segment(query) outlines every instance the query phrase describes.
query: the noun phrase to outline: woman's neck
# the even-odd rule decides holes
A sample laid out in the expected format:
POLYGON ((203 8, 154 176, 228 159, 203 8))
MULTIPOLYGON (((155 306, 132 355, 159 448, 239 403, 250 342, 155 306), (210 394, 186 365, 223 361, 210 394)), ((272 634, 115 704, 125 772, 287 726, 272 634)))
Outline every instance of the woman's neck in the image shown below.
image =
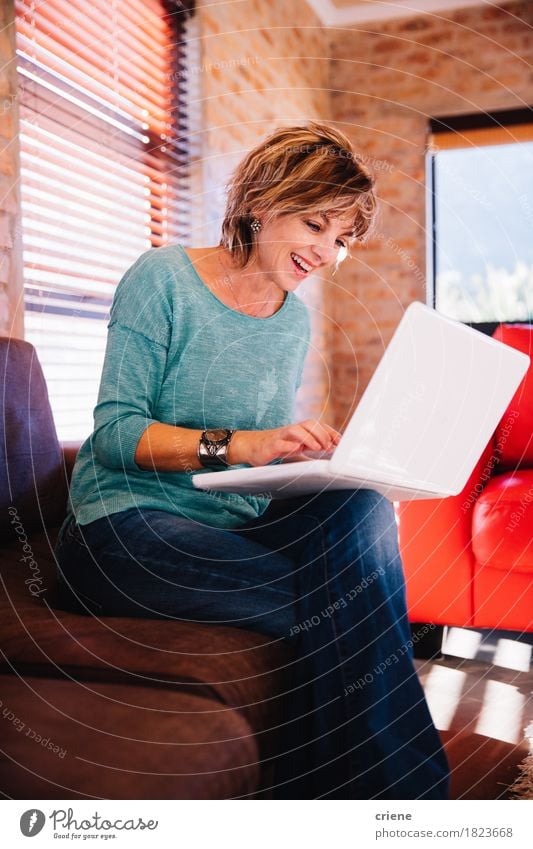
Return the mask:
POLYGON ((253 260, 244 269, 236 267, 229 251, 221 246, 211 246, 203 248, 188 248, 187 253, 197 272, 209 288, 228 306, 244 313, 258 317, 268 317, 278 311, 284 302, 286 293, 269 280, 265 280, 265 274, 253 260))

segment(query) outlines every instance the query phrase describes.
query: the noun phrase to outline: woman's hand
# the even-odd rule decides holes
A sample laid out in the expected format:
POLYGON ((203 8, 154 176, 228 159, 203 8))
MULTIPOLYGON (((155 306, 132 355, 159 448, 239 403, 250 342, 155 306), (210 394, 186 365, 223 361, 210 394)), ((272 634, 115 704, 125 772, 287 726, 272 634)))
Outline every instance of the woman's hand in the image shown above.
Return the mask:
POLYGON ((244 463, 254 466, 261 466, 281 458, 292 461, 309 459, 304 452, 309 451, 330 451, 335 448, 342 435, 332 427, 314 419, 307 419, 302 422, 288 425, 276 429, 253 431, 236 431, 230 443, 228 454, 229 465, 244 463))

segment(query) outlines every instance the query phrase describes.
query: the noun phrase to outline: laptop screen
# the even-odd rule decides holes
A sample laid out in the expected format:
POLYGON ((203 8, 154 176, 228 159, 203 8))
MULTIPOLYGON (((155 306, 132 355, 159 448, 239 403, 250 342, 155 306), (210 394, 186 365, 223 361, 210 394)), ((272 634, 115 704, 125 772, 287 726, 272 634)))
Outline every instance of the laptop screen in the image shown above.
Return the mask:
POLYGON ((376 476, 382 472, 388 479, 452 495, 461 491, 511 399, 528 367, 529 357, 466 326, 445 317, 416 301, 408 307, 347 427, 331 461, 331 468, 336 474, 370 468, 376 476))

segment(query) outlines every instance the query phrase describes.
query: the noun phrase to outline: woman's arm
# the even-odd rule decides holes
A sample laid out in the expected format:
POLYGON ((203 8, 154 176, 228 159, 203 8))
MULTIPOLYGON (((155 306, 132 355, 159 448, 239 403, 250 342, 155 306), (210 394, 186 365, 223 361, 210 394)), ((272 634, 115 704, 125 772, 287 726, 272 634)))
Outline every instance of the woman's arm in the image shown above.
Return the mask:
MULTIPOLYGON (((94 412, 95 427, 91 440, 95 457, 106 467, 134 470, 188 472, 203 468, 196 455, 201 431, 160 422, 153 416, 165 371, 167 352, 164 346, 117 322, 110 326, 98 402, 94 412)), ((237 430, 231 440, 227 455, 229 465, 248 464, 254 466, 265 465, 280 458, 305 459, 304 451, 331 450, 337 443, 341 435, 331 427, 312 418, 302 422, 268 430, 237 430)), ((226 422, 219 422, 217 426, 226 427, 226 422)))
POLYGON ((197 456, 197 449, 202 431, 156 422, 148 426, 141 436, 137 445, 134 457, 136 463, 142 470, 177 471, 189 471, 203 468, 197 456))
MULTIPOLYGON (((108 342, 102 375, 98 403, 95 409, 95 428, 91 440, 95 456, 104 466, 134 470, 188 472, 203 468, 197 456, 198 444, 202 431, 161 422, 153 415, 164 374, 166 361, 166 348, 138 333, 116 323, 109 329, 108 342)), ((227 456, 230 465, 247 464, 254 466, 265 465, 279 458, 306 459, 301 453, 310 450, 329 450, 337 444, 340 434, 331 427, 313 419, 308 419, 302 422, 268 430, 236 430, 229 445, 227 456)), ((219 422, 217 426, 226 427, 226 422, 219 422)))
MULTIPOLYGON (((309 419, 302 422, 275 429, 259 431, 236 431, 229 444, 227 458, 230 465, 247 464, 254 466, 265 465, 278 458, 307 459, 299 456, 305 451, 330 450, 338 443, 341 435, 331 427, 316 420, 309 419)), ((203 468, 197 456, 197 448, 202 431, 155 422, 149 425, 142 434, 137 445, 134 458, 137 465, 144 470, 175 471, 189 471, 203 468)))

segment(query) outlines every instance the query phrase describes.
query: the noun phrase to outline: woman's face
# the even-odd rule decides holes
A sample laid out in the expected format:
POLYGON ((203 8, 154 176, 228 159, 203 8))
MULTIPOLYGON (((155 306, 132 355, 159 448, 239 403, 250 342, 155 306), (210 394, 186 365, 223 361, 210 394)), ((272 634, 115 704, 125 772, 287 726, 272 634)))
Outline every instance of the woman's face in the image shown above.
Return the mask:
POLYGON ((284 291, 295 290, 304 278, 317 269, 324 270, 343 260, 347 254, 350 237, 353 237, 353 217, 327 217, 321 212, 308 212, 277 216, 270 221, 262 219, 262 227, 255 240, 256 246, 253 256, 253 267, 284 291))

